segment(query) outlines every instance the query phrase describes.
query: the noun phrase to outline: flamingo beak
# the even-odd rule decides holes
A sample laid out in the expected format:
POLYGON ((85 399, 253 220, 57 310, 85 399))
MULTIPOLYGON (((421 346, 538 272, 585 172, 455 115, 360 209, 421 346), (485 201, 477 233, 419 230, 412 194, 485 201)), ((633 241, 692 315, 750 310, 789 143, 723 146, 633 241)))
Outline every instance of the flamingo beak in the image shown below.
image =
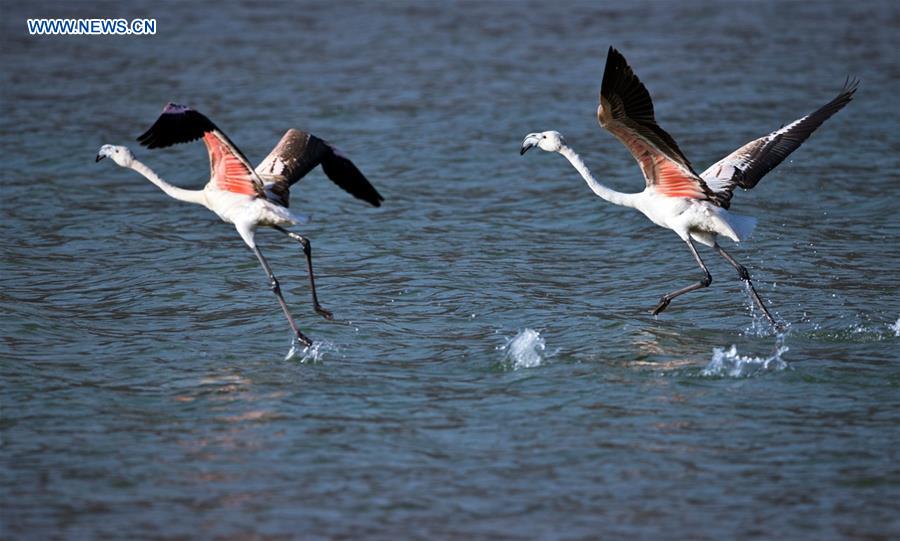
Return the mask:
POLYGON ((520 151, 520 155, 524 155, 528 150, 537 145, 539 139, 533 134, 529 134, 524 140, 520 151))
POLYGON ((95 161, 95 163, 100 161, 106 157, 104 154, 97 154, 95 161))

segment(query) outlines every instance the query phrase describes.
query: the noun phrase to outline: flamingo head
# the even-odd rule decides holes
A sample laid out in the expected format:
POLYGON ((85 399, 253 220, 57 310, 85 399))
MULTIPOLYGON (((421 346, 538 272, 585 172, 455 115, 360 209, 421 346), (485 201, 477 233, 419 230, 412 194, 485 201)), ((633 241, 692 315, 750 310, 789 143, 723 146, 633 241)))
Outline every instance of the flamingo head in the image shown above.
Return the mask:
POLYGON ((538 133, 531 133, 526 136, 524 140, 519 154, 522 155, 531 148, 536 146, 541 149, 548 152, 557 152, 565 145, 565 141, 562 135, 556 131, 547 131, 538 133))
POLYGON ((134 157, 132 153, 127 147, 107 144, 105 144, 100 148, 96 157, 96 162, 98 162, 104 158, 109 157, 117 164, 122 167, 129 167, 134 160, 134 157))

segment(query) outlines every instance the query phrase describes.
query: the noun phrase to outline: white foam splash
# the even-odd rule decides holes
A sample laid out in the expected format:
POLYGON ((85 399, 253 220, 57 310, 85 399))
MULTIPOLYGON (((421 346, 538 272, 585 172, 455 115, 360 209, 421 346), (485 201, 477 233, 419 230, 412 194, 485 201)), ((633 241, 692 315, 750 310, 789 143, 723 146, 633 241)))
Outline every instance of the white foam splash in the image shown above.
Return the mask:
POLYGON ((316 340, 311 347, 302 346, 296 339, 292 343, 291 348, 284 360, 286 361, 295 360, 300 363, 318 363, 323 361, 326 352, 330 352, 337 351, 337 347, 333 343, 326 341, 316 340))
MULTIPOLYGON (((900 317, 895 323, 874 323, 871 317, 865 314, 858 314, 854 316, 856 321, 849 323, 849 326, 833 329, 829 329, 817 321, 812 324, 813 331, 817 331, 820 335, 831 339, 861 342, 880 341, 889 340, 896 337, 900 337, 900 317)), ((841 315, 840 320, 846 317, 841 315)))
POLYGON ((728 350, 721 348, 714 348, 712 358, 706 367, 700 372, 704 376, 737 377, 751 377, 767 371, 783 371, 790 365, 780 357, 790 349, 783 344, 783 335, 779 335, 774 353, 769 357, 765 358, 739 355, 736 346, 732 345, 728 350))
POLYGON ((527 368, 531 368, 540 366, 544 360, 542 354, 546 349, 546 344, 544 339, 539 332, 529 328, 520 331, 513 339, 508 340, 506 344, 497 348, 505 352, 504 362, 509 364, 514 369, 527 368))
MULTIPOLYGON (((743 282, 743 286, 745 293, 745 299, 749 308, 751 319, 751 325, 745 330, 749 334, 762 337, 771 335, 780 332, 771 323, 765 315, 758 307, 754 301, 749 286, 747 282, 743 282)), ((779 320, 777 312, 772 315, 777 320, 779 320)))

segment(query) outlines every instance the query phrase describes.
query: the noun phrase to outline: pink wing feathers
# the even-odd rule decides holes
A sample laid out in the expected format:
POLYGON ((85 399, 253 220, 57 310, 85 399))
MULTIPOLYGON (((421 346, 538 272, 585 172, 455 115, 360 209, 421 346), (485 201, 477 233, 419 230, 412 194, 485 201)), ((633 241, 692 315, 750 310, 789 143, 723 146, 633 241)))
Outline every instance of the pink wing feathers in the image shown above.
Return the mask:
POLYGON ((652 101, 649 93, 622 56, 616 49, 610 47, 601 87, 600 102, 597 113, 599 123, 621 141, 636 159, 643 173, 648 187, 654 187, 660 194, 671 197, 684 197, 705 200, 714 200, 715 195, 697 174, 672 137, 656 124, 652 101))
POLYGON ((217 137, 215 132, 208 132, 202 136, 209 153, 211 173, 210 182, 218 189, 240 194, 251 195, 258 195, 252 171, 240 160, 230 147, 217 137))
POLYGON ((136 140, 151 149, 168 147, 175 144, 193 141, 202 137, 208 151, 210 160, 210 183, 217 189, 239 194, 255 196, 264 196, 263 183, 240 151, 206 116, 186 106, 169 103, 154 124, 136 140))

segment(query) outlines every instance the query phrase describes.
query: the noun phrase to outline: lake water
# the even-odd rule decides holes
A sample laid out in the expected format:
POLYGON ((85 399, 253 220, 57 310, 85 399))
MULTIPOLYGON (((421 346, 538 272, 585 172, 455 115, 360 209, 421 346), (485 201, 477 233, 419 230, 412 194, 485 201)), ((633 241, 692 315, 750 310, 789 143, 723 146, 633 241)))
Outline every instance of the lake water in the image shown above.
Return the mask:
POLYGON ((2 23, 2 260, 0 264, 0 537, 7 539, 896 539, 900 534, 900 158, 897 98, 900 93, 900 10, 894 2, 566 3, 520 1, 464 3, 172 3, 7 3, 2 23), (609 44, 621 49, 654 96, 658 119, 700 170, 743 143, 815 109, 835 96, 847 74, 862 79, 856 98, 751 192, 737 193, 733 210, 760 218, 753 239, 730 252, 748 267, 764 300, 791 328, 777 337, 756 320, 735 271, 708 249, 701 250, 715 279, 710 288, 680 297, 658 319, 648 314, 661 294, 694 282, 700 274, 683 242, 638 214, 597 199, 564 158, 536 151, 518 156, 526 132, 559 129, 601 180, 622 191, 642 190, 640 171, 623 146, 595 123, 597 93, 609 44), (379 210, 348 197, 317 170, 294 189, 293 205, 311 221, 297 230, 312 238, 320 299, 336 321, 323 321, 311 309, 302 253, 275 231, 258 235, 302 330, 318 342, 317 350, 288 358, 290 332, 254 257, 233 229, 204 209, 173 201, 135 173, 93 159, 101 143, 129 144, 139 158, 176 185, 199 189, 209 173, 203 144, 150 152, 133 142, 169 100, 191 104, 211 117, 254 162, 262 158, 289 126, 305 129, 338 144, 387 198, 379 210), (158 34, 144 37, 28 37, 26 17, 155 17, 158 34))

